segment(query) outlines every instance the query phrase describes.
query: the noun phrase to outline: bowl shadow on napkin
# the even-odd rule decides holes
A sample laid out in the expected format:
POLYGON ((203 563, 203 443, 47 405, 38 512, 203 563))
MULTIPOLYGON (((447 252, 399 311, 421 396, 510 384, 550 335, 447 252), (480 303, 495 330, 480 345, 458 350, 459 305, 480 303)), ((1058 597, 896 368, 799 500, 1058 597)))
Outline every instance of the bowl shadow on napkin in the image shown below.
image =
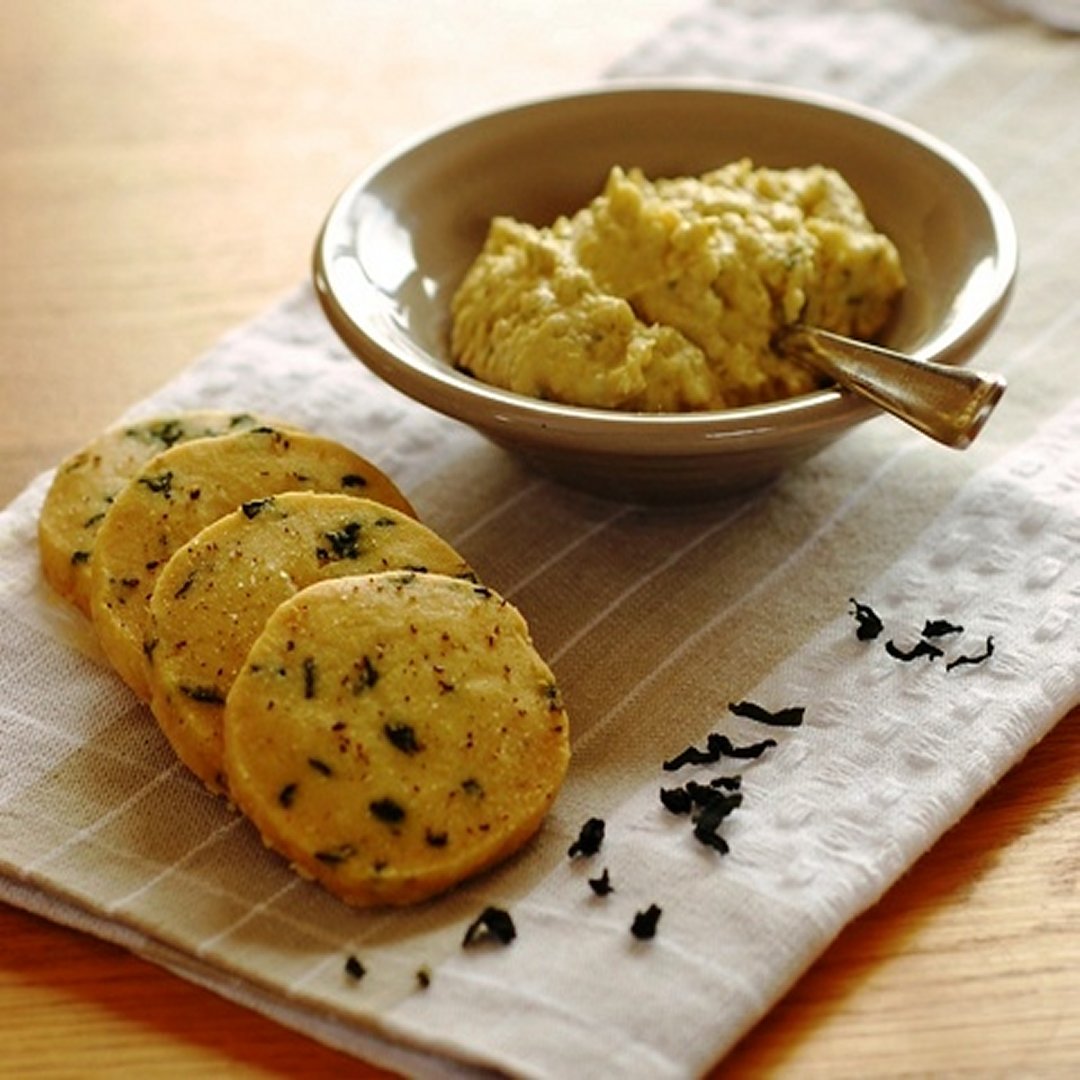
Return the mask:
MULTIPOLYGON (((1035 886, 1047 881, 1051 892, 1075 893, 1080 872, 1077 859, 1065 872, 1053 854, 1025 848, 1024 839, 1041 821, 1056 814, 1067 802, 1076 800, 1080 773, 1080 725, 1066 721, 1059 725, 957 824, 872 908, 846 927, 833 944, 758 1026, 724 1060, 723 1075, 730 1080, 755 1077, 798 1064, 799 1047, 837 1016, 842 1015, 863 986, 905 949, 907 942, 922 936, 916 954, 930 957, 933 965, 947 964, 949 951, 962 952, 967 941, 972 914, 952 915, 950 906, 971 901, 985 878, 992 877, 998 864, 1017 858, 1029 870, 1035 886)), ((981 935, 977 951, 1008 956, 1010 929, 1005 926, 991 942, 981 935)), ((889 1020, 898 1032, 906 1022, 902 1016, 889 1020)), ((1024 935, 1028 928, 1019 926, 1012 933, 1024 935)))

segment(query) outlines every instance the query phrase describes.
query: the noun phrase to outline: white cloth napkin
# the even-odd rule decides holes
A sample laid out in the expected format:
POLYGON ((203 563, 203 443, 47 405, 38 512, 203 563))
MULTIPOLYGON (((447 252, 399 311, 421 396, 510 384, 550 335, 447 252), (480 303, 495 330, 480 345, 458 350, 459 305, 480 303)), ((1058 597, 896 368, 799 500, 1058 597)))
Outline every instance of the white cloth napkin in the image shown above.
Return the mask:
POLYGON ((979 361, 1011 378, 1006 399, 973 449, 961 455, 930 444, 887 417, 873 421, 766 489, 712 506, 660 511, 597 500, 542 481, 468 430, 410 403, 372 378, 332 337, 307 286, 229 338, 129 415, 208 405, 266 411, 348 442, 390 471, 426 520, 457 546, 488 582, 520 605, 561 683, 574 722, 574 760, 566 786, 538 840, 507 866, 415 911, 355 913, 291 874, 246 826, 178 767, 150 718, 102 663, 87 625, 50 596, 37 571, 34 522, 50 477, 40 476, 0 517, 0 898, 114 941, 330 1044, 418 1077, 491 1069, 530 1077, 689 1076, 709 1067, 748 1031, 851 918, 869 906, 1080 698, 1080 654, 1074 629, 1080 609, 1080 383, 1074 343, 1080 318, 1074 250, 1080 213, 1054 194, 1075 188, 1080 146, 1072 103, 1080 99, 1074 40, 978 3, 740 2, 689 14, 610 75, 681 73, 760 78, 827 89, 898 111, 969 152, 1005 194, 1020 226, 1025 266, 1010 313, 979 361), (742 797, 716 829, 728 852, 695 840, 689 820, 662 805, 659 789, 684 788, 690 779, 742 797), (489 903, 511 912, 518 934, 510 945, 461 946, 466 926, 489 903), (766 743, 761 755, 664 769, 683 749, 708 745, 766 743), (594 816, 606 822, 602 849, 594 856, 567 855, 583 824, 594 816), (652 939, 638 940, 630 926, 654 905, 661 910, 652 939), (744 714, 743 701, 800 723, 781 727, 744 714), (606 870, 614 892, 599 897, 588 883, 606 870), (367 969, 359 981, 345 970, 351 955, 367 969))

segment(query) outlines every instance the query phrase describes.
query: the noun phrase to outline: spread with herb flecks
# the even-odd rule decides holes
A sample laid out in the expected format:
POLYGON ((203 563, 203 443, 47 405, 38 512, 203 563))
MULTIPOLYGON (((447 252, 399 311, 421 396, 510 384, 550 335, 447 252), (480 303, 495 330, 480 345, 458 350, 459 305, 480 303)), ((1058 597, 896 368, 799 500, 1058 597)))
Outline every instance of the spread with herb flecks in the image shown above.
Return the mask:
POLYGON ((453 298, 451 348, 453 363, 482 381, 529 396, 575 405, 647 412, 714 410, 770 401, 807 392, 818 386, 817 375, 777 354, 771 343, 780 328, 798 321, 855 338, 872 339, 886 324, 905 281, 894 243, 874 229, 856 193, 838 172, 820 165, 787 169, 756 168, 743 159, 696 178, 649 179, 638 169, 613 168, 601 193, 583 209, 544 228, 501 216, 492 222, 485 244, 453 298))

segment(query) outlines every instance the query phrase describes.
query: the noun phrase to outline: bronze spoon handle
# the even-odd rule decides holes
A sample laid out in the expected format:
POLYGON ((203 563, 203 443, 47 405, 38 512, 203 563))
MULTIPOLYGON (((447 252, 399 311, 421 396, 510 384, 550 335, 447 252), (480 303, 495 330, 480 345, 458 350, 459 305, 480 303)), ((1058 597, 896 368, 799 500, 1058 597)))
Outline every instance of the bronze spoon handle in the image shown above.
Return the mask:
POLYGON ((934 439, 959 450, 970 446, 1003 394, 1007 383, 1002 376, 916 359, 894 351, 814 328, 796 324, 781 330, 774 341, 779 352, 786 357, 815 369, 845 388, 865 398, 934 439))

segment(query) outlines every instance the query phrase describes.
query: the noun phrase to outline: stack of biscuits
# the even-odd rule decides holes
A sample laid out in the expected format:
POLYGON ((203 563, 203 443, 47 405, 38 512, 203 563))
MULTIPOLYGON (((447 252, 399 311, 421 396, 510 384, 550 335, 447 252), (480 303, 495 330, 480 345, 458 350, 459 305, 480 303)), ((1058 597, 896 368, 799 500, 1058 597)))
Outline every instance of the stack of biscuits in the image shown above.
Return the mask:
POLYGON ((60 465, 44 502, 38 532, 43 574, 52 589, 90 618, 107 661, 148 708, 180 759, 210 790, 227 798, 296 869, 354 905, 406 904, 432 897, 514 853, 536 832, 560 788, 569 760, 569 724, 552 672, 536 651, 521 613, 484 584, 454 549, 423 523, 394 483, 371 462, 331 439, 248 415, 203 411, 149 419, 109 430, 60 465))

